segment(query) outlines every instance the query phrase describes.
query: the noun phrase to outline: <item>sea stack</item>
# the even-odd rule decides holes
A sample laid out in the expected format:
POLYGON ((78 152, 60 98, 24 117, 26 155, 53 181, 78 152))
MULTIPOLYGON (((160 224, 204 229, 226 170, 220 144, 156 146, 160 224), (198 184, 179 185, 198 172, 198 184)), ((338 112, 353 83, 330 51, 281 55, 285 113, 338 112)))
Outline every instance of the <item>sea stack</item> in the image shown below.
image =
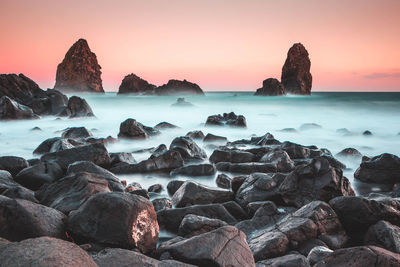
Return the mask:
POLYGON ((54 88, 55 89, 65 92, 91 92, 104 93, 101 77, 101 67, 98 63, 96 55, 91 51, 86 40, 84 39, 79 39, 67 52, 63 61, 57 66, 56 81, 54 88))
POLYGON ((186 80, 181 81, 179 80, 169 80, 168 83, 158 87, 155 90, 155 94, 160 95, 204 95, 204 93, 200 86, 194 83, 192 83, 186 80))
POLYGON ((311 95, 312 80, 312 76, 310 72, 311 61, 310 61, 308 53, 304 46, 300 43, 296 43, 288 50, 287 58, 284 65, 282 69, 281 82, 285 89, 286 93, 292 94, 311 95))
POLYGON ((264 79, 262 88, 257 89, 255 95, 270 96, 275 96, 284 95, 286 94, 285 90, 283 86, 277 79, 273 78, 269 78, 265 80, 264 79))
POLYGON ((155 85, 151 84, 150 84, 145 80, 132 73, 126 76, 125 76, 119 88, 118 94, 153 94, 156 87, 155 85))

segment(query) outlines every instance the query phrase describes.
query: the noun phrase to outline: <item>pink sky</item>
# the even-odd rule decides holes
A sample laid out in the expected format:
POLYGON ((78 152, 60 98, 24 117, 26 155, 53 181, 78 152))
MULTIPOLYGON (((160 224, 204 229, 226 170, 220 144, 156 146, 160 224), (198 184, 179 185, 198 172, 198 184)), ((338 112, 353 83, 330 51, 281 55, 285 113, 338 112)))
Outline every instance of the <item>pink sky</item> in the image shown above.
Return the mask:
POLYGON ((106 91, 116 91, 123 77, 132 72, 154 84, 160 85, 172 78, 189 80, 197 83, 205 90, 254 90, 261 86, 263 80, 270 77, 280 78, 281 70, 288 50, 294 42, 302 42, 310 53, 314 91, 400 91, 400 0, 357 0, 353 1, 289 0, 272 1, 264 0, 158 0, 80 1, 42 0, 29 1, 13 0, 0 0, 1 12, 0 21, 2 28, 0 36, 0 73, 23 73, 36 81, 43 89, 54 86, 57 63, 61 62, 68 48, 79 38, 87 39, 101 66, 103 83, 106 91))

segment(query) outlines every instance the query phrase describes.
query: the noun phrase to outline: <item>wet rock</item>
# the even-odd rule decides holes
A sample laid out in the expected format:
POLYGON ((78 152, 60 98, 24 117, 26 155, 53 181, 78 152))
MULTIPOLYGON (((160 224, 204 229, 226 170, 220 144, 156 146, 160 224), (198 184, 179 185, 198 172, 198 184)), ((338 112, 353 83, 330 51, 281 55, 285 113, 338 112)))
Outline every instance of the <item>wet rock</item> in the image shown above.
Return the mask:
POLYGON ((252 153, 244 151, 238 150, 229 150, 215 149, 209 159, 210 161, 211 162, 216 163, 221 162, 242 163, 246 163, 254 161, 254 156, 252 153))
POLYGON ((334 251, 330 249, 323 246, 316 246, 318 247, 314 247, 310 252, 307 257, 307 259, 311 265, 313 265, 318 262, 323 260, 326 257, 330 255, 330 254, 334 251))
POLYGON ((51 162, 40 162, 39 164, 26 168, 19 172, 15 177, 15 181, 24 186, 32 190, 37 190, 44 184, 53 182, 58 179, 62 177, 64 173, 61 168, 57 163, 51 162))
POLYGON ((14 156, 2 156, 4 157, 0 157, 0 170, 4 170, 10 172, 12 176, 13 176, 17 175, 20 171, 28 167, 29 165, 27 161, 23 158, 14 156))
POLYGON ((152 159, 162 155, 163 154, 168 151, 168 149, 165 144, 160 144, 160 145, 152 150, 152 155, 151 153, 150 159, 152 159))
POLYGON ((134 190, 130 190, 129 193, 135 195, 137 195, 143 197, 147 199, 150 199, 149 192, 145 189, 138 189, 134 190))
POLYGON ((186 176, 210 176, 215 174, 216 173, 216 169, 215 165, 211 164, 199 164, 197 165, 189 165, 174 169, 170 174, 172 176, 181 175, 186 176))
POLYGON ((256 201, 254 202, 250 202, 247 206, 247 211, 251 217, 252 216, 253 216, 257 210, 261 207, 269 214, 275 214, 277 210, 277 208, 274 202, 270 201, 256 201))
POLYGON ((0 195, 1 195, 14 199, 23 199, 28 200, 35 203, 39 203, 38 202, 34 195, 34 192, 20 185, 14 181, 10 173, 6 171, 0 170, 0 195))
POLYGON ((13 100, 6 96, 2 96, 0 99, 0 120, 9 120, 30 119, 36 119, 40 118, 32 111, 32 109, 13 100))
POLYGON ((238 203, 233 200, 231 201, 230 201, 222 203, 222 204, 225 208, 233 217, 239 221, 244 220, 249 218, 248 214, 246 212, 238 203))
POLYGON ((286 94, 285 90, 283 86, 277 79, 273 78, 269 78, 265 80, 264 79, 262 88, 257 89, 255 95, 270 96, 275 96, 284 95, 286 94))
POLYGON ((175 151, 179 153, 185 161, 199 161, 203 160, 207 158, 207 156, 204 150, 199 147, 191 138, 182 136, 174 139, 171 143, 169 148, 171 151, 175 151))
POLYGON ((236 194, 238 190, 240 187, 248 177, 247 175, 243 175, 241 176, 236 176, 232 178, 231 183, 231 187, 232 191, 236 194))
POLYGON ((154 125, 154 129, 161 130, 168 129, 172 129, 179 128, 179 127, 170 123, 166 122, 162 122, 158 123, 155 127, 154 125))
POLYGON ((372 245, 384 248, 395 253, 400 253, 400 227, 391 224, 391 223, 384 221, 378 221, 375 225, 370 226, 364 238, 364 244, 372 245))
POLYGON ((353 148, 346 148, 344 149, 335 155, 338 157, 352 159, 361 159, 362 155, 357 149, 353 148))
POLYGON ((372 134, 372 132, 368 130, 367 130, 363 132, 362 135, 367 136, 371 136, 372 134))
POLYGON ((231 113, 223 113, 223 115, 220 114, 216 115, 209 116, 205 124, 207 126, 225 126, 225 125, 229 126, 246 128, 247 126, 245 117, 242 115, 237 115, 233 112, 229 112, 231 113))
POLYGON ((216 143, 225 143, 227 142, 227 138, 225 137, 214 135, 209 133, 204 137, 203 142, 216 143))
POLYGON ((281 144, 281 149, 287 152, 287 153, 292 160, 297 159, 302 159, 309 158, 311 153, 310 149, 305 147, 298 144, 293 143, 289 142, 285 142, 281 144))
POLYGON ((148 188, 148 192, 152 192, 159 193, 163 190, 163 186, 160 184, 155 184, 153 185, 148 188))
POLYGON ((169 195, 173 195, 180 187, 185 181, 177 180, 170 180, 172 181, 168 182, 167 186, 167 190, 169 194, 169 195))
POLYGON ((294 128, 284 128, 277 131, 281 132, 292 133, 297 133, 298 131, 294 128))
POLYGON ((94 114, 91 108, 85 99, 81 98, 77 96, 73 96, 69 98, 67 106, 59 115, 62 116, 69 116, 70 118, 89 117, 94 117, 94 114))
POLYGON ((186 137, 190 137, 190 138, 195 140, 197 139, 201 139, 201 140, 205 138, 203 137, 205 137, 203 132, 201 131, 191 131, 187 133, 186 136, 186 137))
POLYGON ((143 94, 147 95, 149 94, 153 94, 156 87, 155 85, 151 84, 150 84, 145 80, 132 73, 124 77, 120 86, 119 87, 118 94, 143 94))
POLYGON ((287 93, 292 94, 298 94, 309 95, 311 94, 312 80, 312 76, 310 72, 311 63, 309 57, 308 53, 304 46, 300 43, 295 43, 288 51, 286 60, 284 65, 282 69, 281 81, 287 93))
POLYGON ((117 164, 122 163, 133 164, 137 163, 134 158, 132 154, 133 153, 123 152, 119 152, 117 153, 109 153, 111 162, 111 166, 115 166, 117 164))
POLYGON ((157 243, 159 229, 156 214, 153 206, 151 202, 142 197, 125 193, 114 192, 112 193, 100 193, 93 196, 77 210, 72 212, 68 219, 68 228, 75 240, 93 240, 100 243, 131 249, 136 247, 143 253, 147 253, 154 249, 157 243))
POLYGON ((120 124, 120 131, 118 135, 118 138, 137 139, 142 139, 147 138, 151 135, 155 135, 157 131, 154 131, 153 128, 145 126, 142 124, 133 119, 129 118, 120 124))
POLYGON ((84 39, 80 39, 67 51, 64 60, 57 66, 56 81, 54 89, 67 92, 91 92, 104 93, 101 77, 101 68, 97 61, 97 57, 90 49, 86 40, 84 39))
POLYGON ((354 177, 359 180, 368 183, 391 184, 400 182, 400 158, 392 154, 384 153, 361 163, 359 167, 354 174, 354 177))
POLYGON ((161 244, 157 251, 158 254, 169 253, 173 259, 188 263, 192 263, 201 266, 255 266, 253 257, 246 241, 246 236, 236 228, 231 226, 225 226, 215 230, 183 240, 178 240, 175 242, 170 242, 161 244), (198 248, 198 244, 202 244, 202 249, 198 248))
POLYGON ((36 127, 31 128, 30 131, 36 132, 40 132, 43 130, 41 128, 36 126, 36 127))
POLYGON ((289 254, 287 255, 257 262, 257 267, 310 267, 310 265, 307 259, 307 258, 302 255, 294 254, 289 254))
POLYGON ((92 137, 93 135, 91 132, 84 127, 72 127, 65 129, 62 133, 62 138, 70 138, 75 139, 92 137))
POLYGON ((218 228, 228 225, 226 222, 216 219, 212 219, 205 217, 191 214, 187 214, 183 219, 179 227, 178 233, 179 235, 187 238, 190 237, 208 232, 209 232, 218 228))
POLYGON ((11 241, 18 241, 33 237, 46 236, 61 238, 65 237, 65 229, 64 221, 66 218, 64 214, 56 210, 27 200, 19 199, 12 199, 4 196, 0 196, 0 221, 2 222, 0 228, 0 236, 11 241))
POLYGON ((259 162, 270 163, 275 165, 278 172, 289 172, 293 170, 295 166, 294 162, 290 159, 289 155, 284 151, 279 150, 277 151, 272 151, 266 154, 261 158, 259 162))
POLYGON ((203 91, 197 84, 189 82, 190 81, 184 80, 183 81, 177 80, 173 80, 173 79, 168 81, 168 83, 163 85, 156 88, 155 89, 155 94, 160 95, 204 95, 203 91))
POLYGON ((305 123, 303 124, 299 127, 300 132, 301 131, 310 130, 321 129, 322 127, 321 125, 314 123, 305 123))
POLYGON ((178 98, 176 103, 175 103, 170 106, 177 107, 190 107, 194 106, 193 104, 187 101, 185 101, 185 98, 178 98))
POLYGON ((50 152, 51 149, 54 143, 62 139, 59 137, 52 137, 54 138, 49 138, 42 142, 33 152, 33 154, 38 155, 39 155, 50 152))
POLYGON ((153 200, 152 201, 153 205, 156 212, 157 212, 163 209, 171 209, 172 207, 172 203, 170 199, 166 198, 158 198, 153 200))
POLYGON ((228 176, 224 174, 219 174, 216 179, 216 183, 218 187, 225 189, 230 189, 231 187, 231 178, 228 176))
POLYGON ((232 173, 251 174, 257 172, 268 173, 272 173, 277 172, 276 166, 274 164, 268 163, 250 162, 252 163, 234 163, 224 162, 220 162, 216 164, 216 166, 217 170, 222 171, 230 172, 232 173))

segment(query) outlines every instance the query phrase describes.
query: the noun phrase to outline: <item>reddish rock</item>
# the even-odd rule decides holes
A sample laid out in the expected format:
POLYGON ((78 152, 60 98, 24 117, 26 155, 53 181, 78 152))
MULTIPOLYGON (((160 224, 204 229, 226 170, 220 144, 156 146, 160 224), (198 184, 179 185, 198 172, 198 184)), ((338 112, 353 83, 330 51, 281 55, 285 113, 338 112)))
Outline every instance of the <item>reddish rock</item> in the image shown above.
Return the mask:
POLYGON ((168 83, 158 87, 155 90, 155 94, 160 95, 180 95, 178 94, 185 95, 193 94, 196 95, 204 95, 204 93, 202 89, 197 84, 189 82, 186 80, 181 81, 179 80, 169 80, 168 83))
POLYGON ((285 90, 283 86, 277 79, 273 78, 269 78, 265 80, 264 79, 262 88, 257 89, 255 95, 269 96, 273 96, 284 95, 286 94, 285 90))
POLYGON ((62 91, 73 92, 96 92, 103 93, 104 91, 102 85, 100 65, 98 63, 96 55, 91 51, 86 40, 84 39, 79 39, 67 52, 63 61, 57 66, 56 81, 54 88, 62 91))
POLYGON ((119 88, 118 94, 150 94, 154 93, 154 88, 155 90, 156 86, 152 84, 150 84, 145 80, 132 73, 126 76, 125 76, 119 88))
POLYGON ((312 76, 310 72, 311 61, 310 61, 308 53, 304 46, 300 43, 296 43, 289 49, 285 63, 282 69, 281 81, 287 93, 292 94, 298 94, 309 95, 311 94, 312 80, 312 76))

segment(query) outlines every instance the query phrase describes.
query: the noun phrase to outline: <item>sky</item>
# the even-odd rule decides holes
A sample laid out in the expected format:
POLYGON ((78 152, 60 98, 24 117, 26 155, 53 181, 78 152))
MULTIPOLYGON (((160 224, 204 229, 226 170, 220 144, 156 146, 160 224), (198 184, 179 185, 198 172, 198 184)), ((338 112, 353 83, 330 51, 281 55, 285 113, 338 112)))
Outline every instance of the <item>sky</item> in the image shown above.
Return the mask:
POLYGON ((185 79, 197 83, 206 91, 253 91, 260 87, 263 80, 272 77, 280 79, 282 69, 288 50, 294 43, 301 42, 309 52, 311 61, 311 72, 313 76, 313 91, 400 91, 400 0, 340 0, 332 1, 310 0, 151 0, 136 1, 132 0, 97 1, 71 0, 67 1, 61 0, 0 0, 0 23, 2 27, 0 37, 0 73, 23 73, 34 80, 44 89, 54 87, 57 64, 61 62, 70 46, 80 38, 86 39, 102 67, 103 88, 107 91, 117 91, 123 77, 132 72, 154 84, 161 85, 172 79, 185 79))

